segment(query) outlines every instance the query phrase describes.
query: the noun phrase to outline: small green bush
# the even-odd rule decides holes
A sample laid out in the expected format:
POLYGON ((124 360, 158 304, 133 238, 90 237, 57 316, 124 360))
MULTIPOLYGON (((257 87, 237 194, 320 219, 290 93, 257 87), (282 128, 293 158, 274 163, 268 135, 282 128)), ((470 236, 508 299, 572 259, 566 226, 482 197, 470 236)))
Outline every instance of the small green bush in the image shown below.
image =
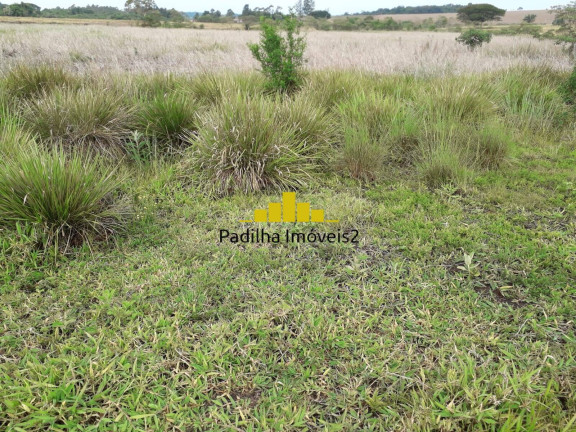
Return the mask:
POLYGON ((23 115, 24 125, 41 138, 51 142, 61 143, 66 146, 73 147, 79 146, 105 153, 112 155, 117 155, 123 153, 123 144, 129 135, 135 124, 134 108, 125 103, 122 96, 97 88, 83 88, 77 91, 68 89, 57 89, 49 94, 44 94, 39 98, 27 102, 23 115))
POLYGON ((277 26, 269 23, 263 16, 260 23, 262 31, 260 44, 247 44, 255 59, 261 64, 263 74, 267 77, 269 89, 285 92, 291 91, 301 86, 303 79, 302 66, 304 62, 304 52, 306 45, 305 38, 298 35, 301 24, 295 16, 286 16, 280 21, 286 36, 282 36, 277 26))
POLYGON ((75 152, 65 153, 60 147, 48 151, 37 149, 19 153, 10 159, 3 161, 0 167, 0 226, 14 227, 18 224, 31 224, 43 233, 46 245, 66 246, 88 240, 93 236, 107 237, 121 229, 123 219, 128 213, 127 208, 115 203, 112 194, 119 185, 120 180, 115 178, 113 169, 103 167, 95 158, 75 152))
POLYGON ((470 29, 461 33, 456 39, 456 41, 466 46, 471 50, 481 47, 485 43, 489 43, 492 38, 492 34, 486 31, 478 29, 470 29))
POLYGON ((563 97, 565 102, 571 105, 576 104, 576 66, 575 66, 567 80, 560 85, 560 92, 563 97))
MULTIPOLYGON (((307 183, 317 169, 326 144, 317 142, 320 128, 313 124, 317 121, 322 122, 320 109, 311 116, 291 113, 286 105, 291 102, 282 99, 259 96, 252 98, 239 94, 228 98, 200 116, 201 124, 197 137, 191 137, 193 149, 185 164, 199 179, 208 193, 216 195, 226 195, 238 191, 246 193, 272 189, 284 191, 297 188, 307 183)), ((296 110, 303 105, 296 105, 292 109, 296 110)))

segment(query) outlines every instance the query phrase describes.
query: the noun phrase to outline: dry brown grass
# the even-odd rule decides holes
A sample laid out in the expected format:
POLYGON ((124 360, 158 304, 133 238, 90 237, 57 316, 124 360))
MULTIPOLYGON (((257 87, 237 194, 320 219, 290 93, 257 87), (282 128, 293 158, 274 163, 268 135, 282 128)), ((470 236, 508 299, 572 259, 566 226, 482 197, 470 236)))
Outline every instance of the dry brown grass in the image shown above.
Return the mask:
MULTIPOLYGON (((255 70, 258 65, 252 58, 246 44, 258 40, 259 32, 238 30, 152 29, 133 27, 111 27, 100 25, 21 25, 0 23, 1 72, 17 64, 25 63, 29 65, 51 63, 58 64, 73 72, 169 72, 195 74, 203 71, 236 70, 255 70)), ((539 41, 527 36, 496 36, 490 44, 473 53, 455 42, 456 33, 396 32, 323 32, 312 31, 308 34, 307 67, 311 69, 335 68, 368 70, 383 73, 405 73, 417 75, 443 75, 485 71, 519 65, 537 66, 545 65, 564 70, 571 68, 568 59, 552 41, 539 41)))
MULTIPOLYGON (((532 14, 536 15, 535 24, 544 24, 551 25, 554 19, 554 15, 547 12, 547 10, 522 10, 518 11, 507 11, 501 21, 493 22, 489 24, 501 24, 506 25, 517 24, 521 24, 523 19, 527 15, 532 14)), ((378 19, 385 19, 390 17, 397 21, 411 21, 416 23, 420 23, 426 19, 430 18, 434 21, 443 16, 446 17, 451 24, 458 22, 456 13, 439 13, 435 14, 407 14, 385 15, 375 15, 374 17, 378 19)))

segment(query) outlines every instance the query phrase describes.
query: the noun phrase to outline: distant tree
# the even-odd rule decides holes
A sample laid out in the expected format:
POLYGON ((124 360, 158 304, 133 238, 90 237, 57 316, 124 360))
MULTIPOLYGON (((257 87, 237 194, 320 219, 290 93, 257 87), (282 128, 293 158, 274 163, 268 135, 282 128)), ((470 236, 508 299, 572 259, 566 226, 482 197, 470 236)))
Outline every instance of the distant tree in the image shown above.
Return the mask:
POLYGON ((535 20, 537 16, 534 14, 527 14, 523 19, 523 21, 530 24, 530 23, 534 23, 535 20))
POLYGON ((555 14, 554 24, 559 26, 559 29, 552 33, 552 32, 547 33, 547 36, 551 37, 556 40, 557 43, 566 45, 571 56, 574 57, 576 54, 576 0, 573 0, 570 4, 562 6, 554 6, 548 11, 555 14))
POLYGON ((315 10, 309 13, 309 15, 313 17, 318 19, 323 18, 327 18, 327 19, 331 18, 331 14, 327 11, 323 10, 315 10))
POLYGON ((3 10, 3 14, 9 16, 21 17, 25 17, 38 16, 40 13, 41 8, 34 4, 21 2, 20 4, 14 4, 6 6, 3 10))
POLYGON ((242 16, 248 16, 253 14, 249 6, 249 4, 245 4, 242 11, 242 16))
POLYGON ((226 13, 226 16, 229 17, 235 17, 235 14, 232 9, 228 9, 226 13))
POLYGON ((126 0, 125 7, 126 11, 133 12, 140 16, 144 15, 149 12, 158 8, 154 0, 126 0))
POLYGON ((303 0, 297 0, 293 7, 294 13, 298 16, 302 16, 303 14, 303 0))
POLYGON ((310 13, 314 11, 315 7, 315 1, 313 0, 303 0, 302 5, 302 14, 305 15, 310 15, 310 13))
POLYGON ((505 15, 506 11, 498 8, 490 4, 471 4, 459 9, 457 15, 459 21, 466 22, 471 22, 477 24, 481 24, 488 21, 498 21, 505 15))
POLYGON ((467 46, 469 50, 473 51, 477 48, 482 46, 482 44, 490 42, 492 38, 492 34, 483 30, 477 29, 469 29, 459 35, 456 39, 456 41, 462 44, 467 46))

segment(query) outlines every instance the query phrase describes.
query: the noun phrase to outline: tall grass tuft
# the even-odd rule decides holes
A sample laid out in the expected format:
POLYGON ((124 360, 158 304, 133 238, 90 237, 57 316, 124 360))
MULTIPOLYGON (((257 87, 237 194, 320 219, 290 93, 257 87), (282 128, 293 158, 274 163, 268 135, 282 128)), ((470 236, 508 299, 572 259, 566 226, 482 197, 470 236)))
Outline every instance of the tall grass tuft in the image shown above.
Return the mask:
POLYGON ((498 123, 484 125, 477 131, 473 135, 471 152, 476 165, 482 168, 489 169, 494 169, 500 167, 502 163, 506 160, 513 142, 511 137, 504 127, 498 123))
POLYGON ((419 125, 416 116, 411 107, 401 100, 374 91, 366 92, 362 91, 354 94, 348 100, 338 104, 338 121, 341 126, 342 148, 336 162, 343 170, 348 172, 352 177, 371 181, 377 178, 385 162, 405 162, 410 159, 412 153, 418 144, 419 125))
POLYGON ((316 105, 328 111, 336 110, 338 105, 347 100, 363 88, 363 84, 369 84, 362 74, 348 71, 336 70, 326 70, 324 71, 312 71, 307 75, 300 91, 300 94, 304 95, 316 105))
POLYGON ((448 124, 440 122, 426 127, 422 134, 418 149, 418 155, 416 159, 416 169, 422 181, 431 189, 435 189, 447 184, 458 185, 465 181, 474 163, 470 153, 471 145, 471 138, 456 124, 448 124))
POLYGON ((208 106, 216 105, 225 98, 241 93, 253 96, 261 95, 266 92, 266 83, 265 79, 262 75, 254 73, 230 73, 230 72, 218 74, 205 72, 197 76, 192 80, 187 88, 201 105, 208 106))
POLYGON ((432 81, 422 86, 420 92, 415 95, 415 102, 420 109, 420 113, 423 119, 429 122, 461 122, 465 124, 479 123, 495 116, 497 107, 491 99, 490 87, 479 85, 464 78, 459 80, 453 79, 438 81, 432 81))
POLYGON ((14 227, 18 224, 32 224, 44 234, 45 244, 64 248, 88 240, 94 235, 106 238, 122 228, 122 221, 128 213, 126 208, 116 204, 112 196, 120 181, 115 178, 113 169, 105 168, 94 157, 76 152, 65 152, 61 147, 48 150, 38 149, 26 152, 21 152, 14 157, 2 162, 0 172, 0 225, 14 227))
POLYGON ((66 89, 58 89, 49 94, 44 93, 40 98, 32 100, 27 103, 23 113, 24 123, 29 130, 45 140, 62 144, 69 147, 81 147, 113 155, 117 155, 123 152, 123 144, 135 124, 134 108, 124 102, 122 95, 113 94, 102 89, 83 88, 77 91, 66 89))
POLYGON ((0 160, 11 158, 20 153, 29 151, 35 144, 34 144, 32 135, 26 131, 22 129, 19 119, 9 114, 5 108, 0 108, 0 160))
POLYGON ((364 181, 375 181, 381 172, 386 156, 385 148, 382 142, 376 141, 372 138, 370 132, 367 127, 358 127, 344 126, 342 136, 343 142, 337 158, 336 166, 340 169, 347 173, 353 178, 364 181))
POLYGON ((76 80, 59 66, 44 65, 36 66, 18 65, 10 70, 4 78, 4 85, 7 92, 11 97, 21 99, 31 99, 59 87, 74 86, 76 80))
POLYGON ((281 98, 268 98, 261 96, 252 98, 239 94, 228 98, 201 116, 201 127, 187 164, 199 177, 208 193, 219 195, 226 195, 238 191, 246 193, 268 189, 287 190, 298 188, 307 183, 316 170, 321 158, 323 144, 308 139, 316 134, 310 124, 304 125, 296 120, 296 113, 289 114, 286 107, 277 108, 281 98), (310 133, 303 132, 304 126, 310 133))
POLYGON ((183 141, 184 135, 196 130, 198 104, 190 98, 183 94, 179 93, 172 93, 157 96, 151 100, 143 103, 138 116, 139 130, 143 131, 145 135, 150 136, 156 139, 162 150, 169 150, 174 147, 179 147, 183 141))
POLYGON ((496 89, 496 101, 508 123, 513 126, 534 133, 553 134, 558 132, 569 123, 571 117, 569 109, 564 102, 562 94, 559 90, 560 86, 557 75, 546 68, 522 68, 512 69, 494 77, 493 84, 496 89))

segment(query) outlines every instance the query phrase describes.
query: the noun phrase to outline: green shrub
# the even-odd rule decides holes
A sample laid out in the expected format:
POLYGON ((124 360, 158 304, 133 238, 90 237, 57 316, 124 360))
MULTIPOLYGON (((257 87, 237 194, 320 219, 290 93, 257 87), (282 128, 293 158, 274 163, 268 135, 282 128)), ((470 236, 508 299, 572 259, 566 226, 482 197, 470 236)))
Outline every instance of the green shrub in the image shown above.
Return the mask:
POLYGON ((481 46, 485 43, 489 43, 492 38, 492 34, 486 31, 478 29, 468 29, 460 34, 456 39, 456 41, 467 46, 471 51, 481 46))
POLYGON ((113 177, 113 169, 101 167, 97 159, 74 152, 66 154, 61 148, 55 148, 49 151, 39 150, 21 152, 14 157, 4 161, 0 167, 0 225, 14 227, 18 224, 32 224, 43 233, 46 245, 66 246, 88 240, 93 235, 106 238, 122 228, 122 220, 128 213, 126 208, 114 203, 112 195, 119 184, 119 180, 113 177))
POLYGON ((44 65, 32 67, 33 66, 20 65, 11 69, 6 76, 4 80, 4 85, 7 92, 11 97, 22 99, 28 99, 33 98, 59 87, 74 86, 76 80, 61 68, 56 66, 44 65))
POLYGON ((565 102, 572 105, 576 104, 576 66, 575 66, 567 80, 560 85, 560 92, 563 97, 565 102))
POLYGON ((312 142, 312 137, 318 136, 318 129, 308 122, 314 121, 306 117, 306 125, 296 113, 289 114, 287 106, 279 107, 280 99, 261 96, 250 98, 240 94, 227 98, 207 112, 200 116, 201 124, 197 139, 193 137, 194 149, 185 163, 200 179, 205 189, 211 194, 224 195, 240 191, 245 193, 259 191, 266 189, 285 190, 295 189, 307 183, 316 170, 323 153, 323 143, 312 142))
POLYGON ((286 16, 281 20, 281 25, 286 34, 285 37, 281 35, 277 26, 270 23, 262 17, 261 26, 262 31, 260 44, 252 44, 248 45, 254 57, 261 65, 263 74, 268 78, 268 88, 285 92, 294 90, 302 84, 302 66, 304 62, 304 52, 306 45, 305 39, 299 35, 300 22, 293 16, 286 16))
POLYGON ((160 145, 160 150, 169 150, 172 148, 180 146, 184 138, 184 134, 189 133, 196 130, 197 103, 182 93, 172 93, 170 94, 160 95, 151 100, 144 103, 139 113, 139 129, 147 135, 156 139, 160 145))
POLYGON ((127 105, 121 96, 102 89, 83 88, 77 91, 66 89, 58 89, 49 94, 44 94, 39 98, 27 102, 23 115, 25 125, 42 139, 72 147, 80 146, 88 149, 116 155, 123 151, 123 144, 135 124, 134 108, 127 105))

